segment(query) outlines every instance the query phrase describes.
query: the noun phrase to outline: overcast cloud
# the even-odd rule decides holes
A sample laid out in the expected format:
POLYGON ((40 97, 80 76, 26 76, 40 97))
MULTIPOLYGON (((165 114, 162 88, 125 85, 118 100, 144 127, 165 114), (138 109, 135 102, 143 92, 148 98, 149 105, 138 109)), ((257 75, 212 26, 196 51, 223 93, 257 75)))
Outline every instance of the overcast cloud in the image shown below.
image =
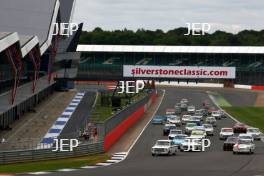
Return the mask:
POLYGON ((161 29, 165 31, 179 27, 185 27, 187 22, 196 23, 198 22, 203 23, 210 23, 212 28, 211 32, 218 30, 222 30, 235 33, 244 29, 249 29, 260 30, 264 29, 264 22, 263 18, 264 14, 264 0, 76 0, 75 12, 74 15, 73 22, 84 22, 84 30, 91 30, 96 27, 100 27, 106 30, 124 29, 125 28, 135 30, 139 28, 149 29, 152 30, 161 29))

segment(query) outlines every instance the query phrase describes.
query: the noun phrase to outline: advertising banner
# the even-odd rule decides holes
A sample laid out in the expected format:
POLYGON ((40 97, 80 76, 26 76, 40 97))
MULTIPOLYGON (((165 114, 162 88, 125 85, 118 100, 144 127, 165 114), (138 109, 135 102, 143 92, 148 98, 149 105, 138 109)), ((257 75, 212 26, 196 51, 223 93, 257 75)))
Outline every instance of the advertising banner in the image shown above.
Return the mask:
POLYGON ((197 66, 153 66, 131 65, 124 65, 123 68, 123 77, 128 77, 149 78, 183 78, 187 79, 196 78, 196 79, 201 78, 205 78, 224 79, 235 79, 236 77, 236 68, 234 67, 211 67, 201 66, 203 67, 197 66))

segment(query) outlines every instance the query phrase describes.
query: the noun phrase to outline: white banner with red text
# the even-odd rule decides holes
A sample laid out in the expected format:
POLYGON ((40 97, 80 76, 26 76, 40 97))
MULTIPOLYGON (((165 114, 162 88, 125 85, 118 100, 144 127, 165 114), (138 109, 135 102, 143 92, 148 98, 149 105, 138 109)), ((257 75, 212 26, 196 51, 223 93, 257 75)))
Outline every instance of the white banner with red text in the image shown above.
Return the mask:
POLYGON ((156 66, 128 65, 123 65, 123 76, 126 77, 150 78, 183 78, 187 79, 196 78, 194 79, 203 78, 225 79, 235 79, 236 77, 236 68, 234 67, 211 67, 201 66, 203 67, 197 66, 156 66))

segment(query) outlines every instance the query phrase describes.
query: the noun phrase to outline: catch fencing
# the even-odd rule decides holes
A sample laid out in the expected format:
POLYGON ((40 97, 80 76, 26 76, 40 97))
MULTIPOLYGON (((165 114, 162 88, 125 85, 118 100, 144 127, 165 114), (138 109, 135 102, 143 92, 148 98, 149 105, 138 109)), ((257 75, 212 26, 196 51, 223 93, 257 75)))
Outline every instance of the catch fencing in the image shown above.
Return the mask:
MULTIPOLYGON (((56 148, 42 149, 21 150, 19 150, 0 152, 0 164, 18 163, 20 162, 37 161, 53 159, 62 159, 66 158, 84 156, 86 155, 99 154, 104 152, 104 143, 103 141, 99 141, 95 143, 91 143, 81 144, 77 147, 73 149, 73 151, 51 151, 56 148)), ((65 147, 64 150, 68 150, 70 149, 65 147)))

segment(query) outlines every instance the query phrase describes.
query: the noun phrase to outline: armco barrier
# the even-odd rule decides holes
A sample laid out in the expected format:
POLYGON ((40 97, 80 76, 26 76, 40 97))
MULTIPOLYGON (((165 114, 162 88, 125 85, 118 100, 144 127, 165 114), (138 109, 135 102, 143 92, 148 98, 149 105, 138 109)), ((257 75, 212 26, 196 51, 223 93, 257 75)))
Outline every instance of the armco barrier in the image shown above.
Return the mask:
POLYGON ((107 151, 111 148, 113 144, 115 144, 122 135, 131 127, 142 117, 149 106, 155 101, 157 94, 156 90, 151 93, 151 94, 140 101, 138 101, 114 116, 108 120, 104 123, 104 135, 105 133, 104 142, 104 150, 107 151))
POLYGON ((86 144, 82 144, 79 146, 73 149, 73 151, 62 151, 64 152, 58 151, 52 151, 52 149, 46 149, 26 150, 19 150, 4 152, 0 152, 0 164, 4 164, 15 163, 33 161, 47 160, 56 159, 60 159, 72 157, 77 157, 79 156, 103 153, 104 151, 103 145, 103 141, 100 141, 96 143, 86 144))

